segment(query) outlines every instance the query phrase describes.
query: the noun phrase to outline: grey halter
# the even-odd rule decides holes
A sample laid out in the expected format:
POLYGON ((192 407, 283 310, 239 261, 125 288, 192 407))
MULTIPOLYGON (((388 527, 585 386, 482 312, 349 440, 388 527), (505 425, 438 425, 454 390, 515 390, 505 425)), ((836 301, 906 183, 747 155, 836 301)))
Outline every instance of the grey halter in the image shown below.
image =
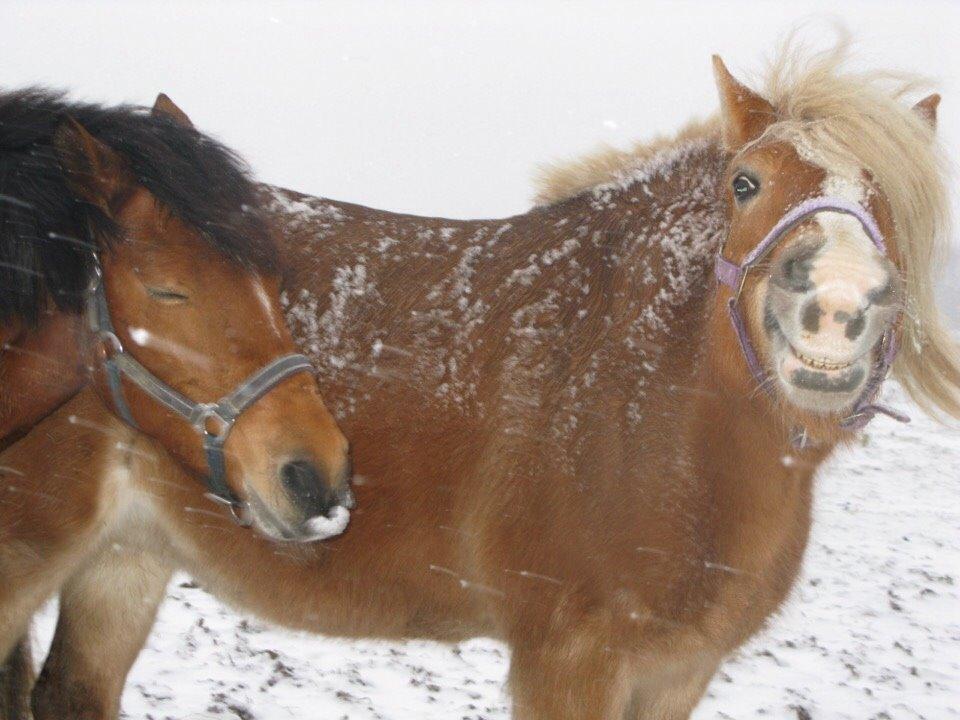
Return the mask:
POLYGON ((111 399, 117 414, 131 427, 139 429, 125 396, 121 382, 124 377, 157 402, 185 420, 201 437, 208 470, 204 479, 210 499, 229 506, 235 521, 244 526, 250 525, 246 516, 247 504, 238 498, 226 482, 224 446, 235 422, 243 412, 287 378, 297 373, 314 371, 311 362, 304 354, 291 354, 278 357, 240 383, 237 388, 215 403, 198 403, 188 398, 158 378, 125 350, 112 324, 103 284, 103 275, 99 259, 94 257, 94 276, 88 289, 87 312, 89 329, 102 349, 102 362, 111 399))

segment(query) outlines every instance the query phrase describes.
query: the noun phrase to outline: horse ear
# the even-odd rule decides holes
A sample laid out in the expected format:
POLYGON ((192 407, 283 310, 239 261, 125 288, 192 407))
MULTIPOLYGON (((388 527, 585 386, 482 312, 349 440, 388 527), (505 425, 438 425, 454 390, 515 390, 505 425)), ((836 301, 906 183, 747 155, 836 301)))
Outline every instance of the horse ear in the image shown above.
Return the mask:
POLYGON ((921 100, 914 105, 912 109, 916 113, 935 131, 937 122, 937 112, 941 97, 938 93, 934 93, 921 100))
POLYGON ((155 117, 165 116, 169 118, 178 124, 186 128, 194 128, 193 124, 187 115, 164 93, 160 93, 157 97, 152 109, 151 114, 155 117))
POLYGON ((119 199, 125 196, 130 183, 125 164, 120 155, 91 135, 81 124, 71 117, 65 117, 55 132, 53 140, 66 176, 68 187, 80 198, 99 207, 109 215, 119 199))
POLYGON ((759 137, 774 118, 774 109, 766 100, 743 85, 732 76, 718 55, 712 57, 716 83, 720 97, 723 141, 728 150, 735 151, 747 143, 759 137))

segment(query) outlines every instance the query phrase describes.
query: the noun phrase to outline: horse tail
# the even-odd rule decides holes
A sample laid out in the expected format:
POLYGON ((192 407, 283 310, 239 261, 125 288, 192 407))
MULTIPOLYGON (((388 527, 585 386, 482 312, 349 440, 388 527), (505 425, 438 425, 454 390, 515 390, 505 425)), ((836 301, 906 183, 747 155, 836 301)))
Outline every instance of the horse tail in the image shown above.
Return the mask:
POLYGON ((25 636, 17 644, 0 666, 0 720, 30 720, 30 694, 35 678, 30 648, 29 637, 25 636))

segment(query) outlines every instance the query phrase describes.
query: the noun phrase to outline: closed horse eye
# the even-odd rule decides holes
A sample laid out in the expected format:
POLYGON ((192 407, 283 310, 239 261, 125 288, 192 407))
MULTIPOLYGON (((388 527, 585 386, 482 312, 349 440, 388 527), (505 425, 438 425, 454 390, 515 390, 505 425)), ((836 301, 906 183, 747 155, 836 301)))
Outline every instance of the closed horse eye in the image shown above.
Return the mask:
POLYGON ((759 181, 746 174, 740 173, 734 179, 732 185, 735 198, 739 203, 752 197, 759 192, 760 186, 759 181))
POLYGON ((189 300, 189 296, 181 292, 167 288, 147 287, 147 291, 150 297, 161 302, 172 303, 182 303, 189 300))

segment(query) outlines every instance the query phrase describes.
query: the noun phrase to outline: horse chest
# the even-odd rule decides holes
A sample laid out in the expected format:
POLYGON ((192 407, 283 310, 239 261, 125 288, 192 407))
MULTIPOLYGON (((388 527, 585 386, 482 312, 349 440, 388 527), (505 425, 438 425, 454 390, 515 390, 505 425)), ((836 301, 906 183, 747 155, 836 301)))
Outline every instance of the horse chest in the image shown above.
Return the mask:
POLYGON ((717 561, 708 564, 705 580, 714 587, 703 594, 710 599, 705 605, 702 621, 706 634, 722 645, 734 647, 752 635, 786 598, 798 574, 810 527, 810 478, 776 472, 752 483, 744 481, 738 502, 732 502, 725 513, 721 513, 716 527, 717 561))

